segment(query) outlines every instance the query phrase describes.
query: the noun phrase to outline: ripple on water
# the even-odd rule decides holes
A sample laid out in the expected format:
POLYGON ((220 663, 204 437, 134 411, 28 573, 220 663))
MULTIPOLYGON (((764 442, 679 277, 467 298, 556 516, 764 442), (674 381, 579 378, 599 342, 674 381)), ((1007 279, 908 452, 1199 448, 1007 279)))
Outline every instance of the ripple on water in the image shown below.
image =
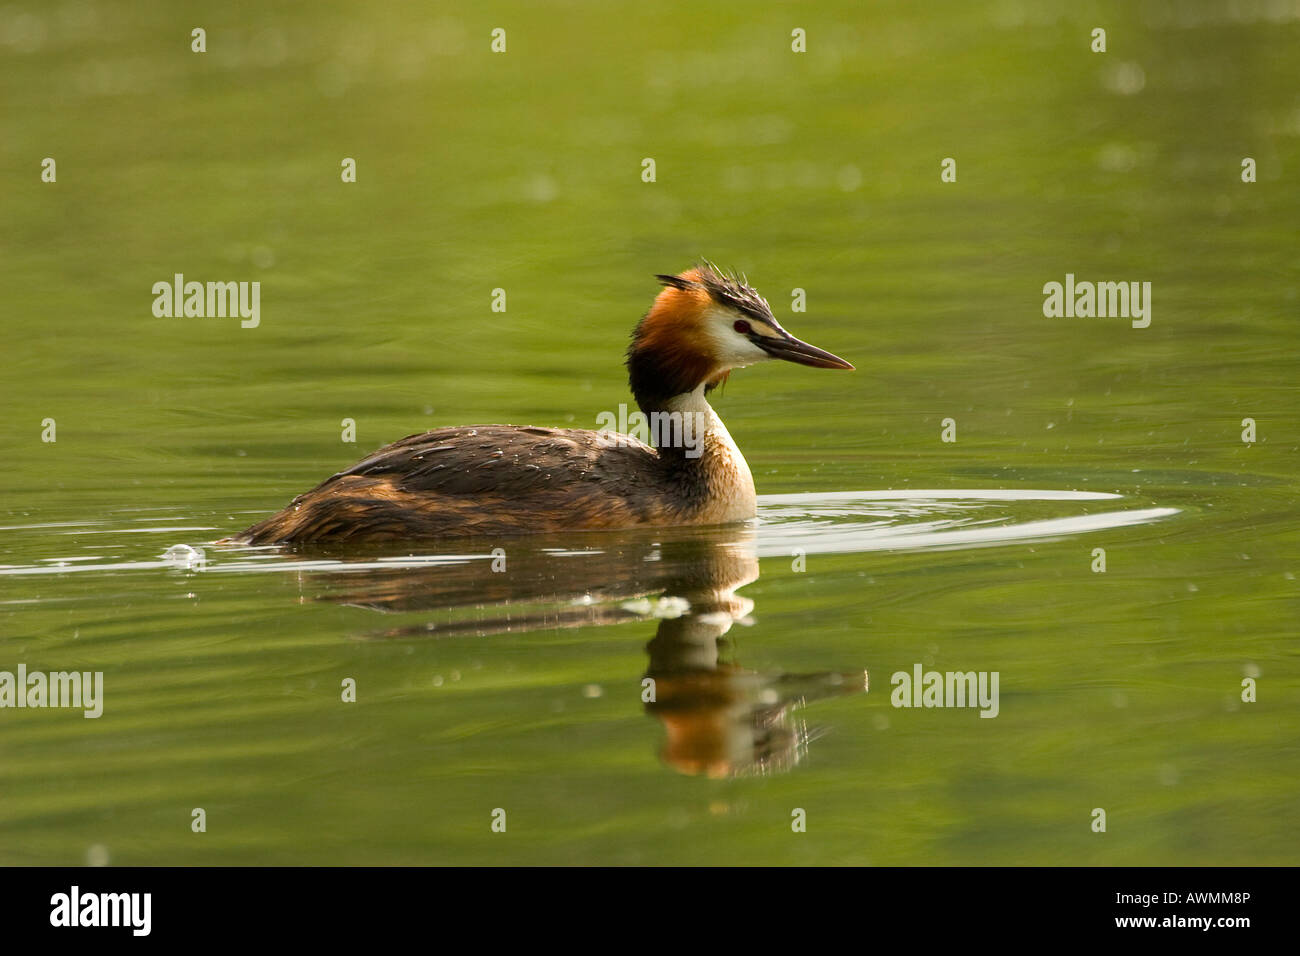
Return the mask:
MULTIPOLYGON (((1089 533, 1154 522, 1179 513, 1171 507, 1122 507, 1123 496, 1109 493, 1048 490, 905 490, 766 495, 759 498, 758 519, 749 536, 759 557, 788 556, 796 550, 808 554, 837 554, 891 550, 948 550, 987 547, 1089 533), (1094 510, 1095 502, 1107 502, 1101 510, 1094 510)), ((492 560, 491 548, 477 547, 463 551, 339 558, 309 558, 271 548, 219 548, 174 541, 177 533, 214 528, 192 515, 178 517, 172 526, 156 520, 146 528, 117 528, 122 534, 158 536, 169 543, 149 560, 115 560, 120 555, 67 553, 65 539, 58 558, 40 558, 29 564, 0 565, 0 576, 13 576, 157 570, 179 570, 192 573, 343 572, 456 565, 492 560)), ((538 550, 563 561, 599 553, 609 538, 584 533, 579 540, 557 547, 553 539, 536 542, 538 550)), ((0 532, 41 532, 62 537, 79 533, 112 536, 111 521, 1 527, 0 532)), ((677 533, 663 528, 655 537, 670 541, 677 533)))

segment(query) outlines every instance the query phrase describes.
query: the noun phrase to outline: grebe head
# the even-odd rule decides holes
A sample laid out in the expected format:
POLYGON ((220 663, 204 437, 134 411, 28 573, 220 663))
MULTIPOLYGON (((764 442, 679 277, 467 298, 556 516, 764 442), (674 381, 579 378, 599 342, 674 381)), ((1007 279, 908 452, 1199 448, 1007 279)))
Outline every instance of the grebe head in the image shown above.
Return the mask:
POLYGON ((725 380, 730 370, 775 358, 817 368, 854 369, 849 362, 792 336, 776 321, 766 300, 743 280, 723 272, 707 261, 680 274, 656 276, 665 285, 649 311, 635 329, 627 358, 631 388, 643 410, 662 408, 667 399, 697 390, 702 384, 707 392, 725 380))

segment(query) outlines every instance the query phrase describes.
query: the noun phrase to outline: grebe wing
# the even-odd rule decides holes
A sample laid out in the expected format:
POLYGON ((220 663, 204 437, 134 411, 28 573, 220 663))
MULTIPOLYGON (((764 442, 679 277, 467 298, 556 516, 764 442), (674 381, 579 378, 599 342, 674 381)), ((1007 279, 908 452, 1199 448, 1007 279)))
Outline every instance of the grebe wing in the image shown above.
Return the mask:
POLYGON ((627 435, 586 430, 496 425, 445 428, 409 436, 384 447, 322 483, 321 489, 346 476, 358 475, 390 478, 401 491, 465 495, 484 493, 522 494, 576 481, 615 481, 625 487, 652 472, 661 459, 653 448, 627 435))

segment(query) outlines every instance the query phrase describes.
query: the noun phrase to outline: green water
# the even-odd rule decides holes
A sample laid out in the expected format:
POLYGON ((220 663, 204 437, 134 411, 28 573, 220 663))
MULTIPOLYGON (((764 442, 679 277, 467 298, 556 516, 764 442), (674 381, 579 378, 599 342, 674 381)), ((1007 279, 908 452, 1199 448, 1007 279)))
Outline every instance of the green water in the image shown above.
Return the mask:
POLYGON ((128 4, 84 1, 0 10, 0 350, 0 669, 103 671, 104 712, 0 709, 0 863, 432 863, 1277 864, 1297 862, 1300 672, 1296 646, 1300 108, 1295 10, 1274 4, 496 4, 487 9, 411 4, 128 4), (791 331, 856 363, 855 374, 771 364, 737 373, 714 402, 753 468, 762 499, 758 528, 464 544, 315 559, 212 545, 378 445, 435 425, 493 421, 586 427, 627 399, 620 354, 661 273, 681 270, 701 254, 746 272, 791 331), (1000 673, 1000 712, 891 707, 890 677, 914 667, 1000 673), (259 326, 227 318, 154 318, 151 287, 173 277, 262 283, 259 326), (1044 317, 1042 287, 1065 278, 1152 282, 1151 321, 1044 317), (179 544, 204 549, 202 566, 161 557, 179 544), (1108 29, 1107 53, 1088 50, 1092 27, 1108 29), (507 29, 506 53, 489 52, 492 28, 507 29), (190 52, 190 29, 202 25, 208 52, 190 52), (807 30, 807 53, 790 52, 792 28, 807 30), (342 158, 357 160, 357 183, 340 182, 342 158), (957 182, 940 182, 942 158, 957 159, 957 182), (1242 157, 1257 160, 1257 183, 1241 182, 1242 157), (40 182, 42 158, 57 160, 57 182, 40 182))

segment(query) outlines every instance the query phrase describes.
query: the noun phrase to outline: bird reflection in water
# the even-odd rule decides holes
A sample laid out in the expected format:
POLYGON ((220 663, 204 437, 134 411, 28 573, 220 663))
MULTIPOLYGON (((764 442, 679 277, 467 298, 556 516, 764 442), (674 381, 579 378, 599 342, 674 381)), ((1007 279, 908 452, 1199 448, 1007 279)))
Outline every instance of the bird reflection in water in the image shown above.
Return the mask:
POLYGON ((815 700, 867 691, 866 671, 793 674, 750 670, 731 657, 735 647, 726 635, 736 623, 748 623, 753 601, 735 592, 760 576, 752 528, 682 530, 666 540, 662 529, 653 534, 622 533, 581 539, 585 549, 537 538, 506 543, 474 555, 452 556, 414 567, 402 563, 329 576, 317 599, 382 611, 433 614, 420 623, 366 633, 365 639, 455 638, 653 620, 657 631, 647 645, 649 662, 640 684, 645 710, 662 724, 666 735, 661 755, 666 764, 683 774, 728 777, 789 771, 804 758, 820 731, 808 728, 801 711, 815 700))

